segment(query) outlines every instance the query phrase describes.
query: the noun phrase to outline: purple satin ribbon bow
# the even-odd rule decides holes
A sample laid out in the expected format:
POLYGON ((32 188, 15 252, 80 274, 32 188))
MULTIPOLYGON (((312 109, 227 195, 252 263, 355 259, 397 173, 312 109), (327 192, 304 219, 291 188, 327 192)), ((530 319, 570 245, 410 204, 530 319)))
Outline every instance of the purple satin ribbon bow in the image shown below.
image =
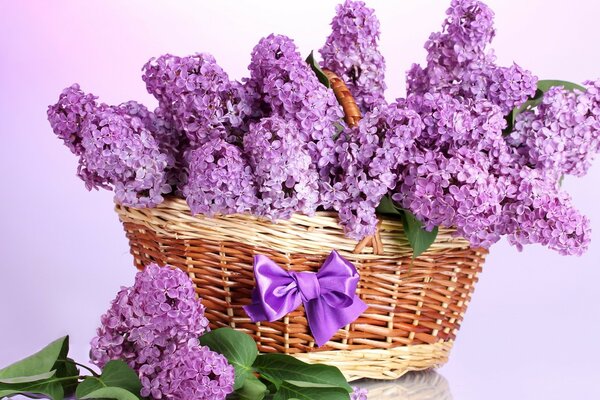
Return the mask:
POLYGON ((257 254, 254 258, 254 272, 256 284, 253 294, 253 303, 243 308, 253 322, 264 321, 276 321, 297 308, 303 303, 312 334, 318 346, 322 346, 341 328, 357 319, 368 307, 356 294, 356 288, 359 281, 359 275, 353 264, 339 255, 336 251, 332 251, 318 272, 304 272, 286 271, 266 256, 257 254))

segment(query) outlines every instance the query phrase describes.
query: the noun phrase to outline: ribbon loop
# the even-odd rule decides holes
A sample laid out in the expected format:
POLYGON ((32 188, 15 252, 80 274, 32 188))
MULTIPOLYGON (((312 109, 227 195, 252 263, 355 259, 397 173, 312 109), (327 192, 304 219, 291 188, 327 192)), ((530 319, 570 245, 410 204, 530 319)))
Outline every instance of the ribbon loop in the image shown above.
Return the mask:
POLYGON ((276 321, 292 311, 298 308, 300 304, 304 304, 309 326, 318 346, 324 345, 339 329, 355 320, 367 309, 367 305, 356 295, 356 290, 360 277, 354 266, 333 250, 317 273, 286 271, 264 255, 257 255, 254 259, 254 271, 256 286, 252 294, 253 303, 243 307, 253 322, 264 321, 276 321))

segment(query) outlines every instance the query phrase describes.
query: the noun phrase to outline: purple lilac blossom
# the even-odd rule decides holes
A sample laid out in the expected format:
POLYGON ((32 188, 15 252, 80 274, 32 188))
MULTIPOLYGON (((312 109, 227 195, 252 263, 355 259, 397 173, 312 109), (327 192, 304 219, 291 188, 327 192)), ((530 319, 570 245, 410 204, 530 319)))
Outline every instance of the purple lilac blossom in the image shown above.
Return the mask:
POLYGON ((133 287, 123 287, 112 302, 109 310, 101 318, 101 325, 91 343, 91 361, 102 368, 110 360, 120 359, 126 362, 143 377, 148 375, 150 370, 168 355, 175 352, 178 348, 187 346, 189 341, 197 338, 208 330, 208 321, 204 315, 204 307, 198 299, 192 282, 183 271, 170 267, 160 267, 155 264, 150 264, 144 270, 137 273, 133 287))
POLYGON ((180 347, 171 354, 148 368, 152 372, 142 377, 142 386, 141 395, 145 397, 150 396, 155 399, 190 400, 224 400, 228 394, 232 393, 235 376, 234 368, 229 364, 224 356, 212 351, 207 347, 198 345, 196 339, 196 343, 180 347))
POLYGON ((159 120, 142 105, 132 101, 113 107, 95 102, 96 97, 80 90, 79 85, 75 84, 64 90, 56 104, 48 108, 48 119, 56 134, 61 138, 74 154, 79 155, 78 175, 85 183, 88 190, 102 188, 114 191, 116 201, 121 204, 136 207, 153 207, 163 201, 163 195, 170 192, 173 182, 168 179, 175 161, 171 153, 155 139, 154 135, 160 136, 168 128, 160 126, 159 120))
POLYGON ((381 104, 385 104, 384 93, 386 88, 385 79, 385 60, 378 47, 380 24, 372 9, 368 8, 363 1, 355 1, 347 0, 342 4, 338 5, 336 9, 337 13, 332 22, 332 31, 320 53, 323 59, 321 65, 339 75, 347 85, 362 112, 366 113, 381 104))
POLYGON ((368 396, 368 392, 367 389, 362 388, 358 387, 353 387, 353 391, 350 395, 350 400, 367 400, 368 396))
POLYGON ((244 130, 244 120, 251 112, 244 87, 238 82, 230 81, 227 74, 216 62, 213 56, 205 53, 192 56, 180 57, 167 54, 151 60, 144 66, 143 79, 146 83, 148 92, 156 97, 164 114, 172 117, 176 130, 185 132, 193 148, 215 139, 223 139, 233 142, 238 141, 244 130))
POLYGON ((258 43, 253 50, 249 68, 251 76, 246 83, 247 93, 252 93, 254 97, 252 109, 260 111, 263 117, 275 115, 295 123, 298 127, 299 139, 308 144, 309 154, 322 175, 327 175, 330 161, 329 157, 331 153, 338 126, 343 125, 343 112, 332 90, 327 88, 319 82, 315 74, 301 56, 292 40, 283 35, 269 35, 258 43))
POLYGON ((526 166, 504 170, 505 183, 512 188, 502 202, 501 218, 497 229, 500 234, 508 236, 509 243, 521 250, 524 245, 539 243, 564 255, 582 255, 587 249, 590 242, 591 229, 589 220, 574 208, 569 195, 560 190, 556 182, 549 178, 540 170, 532 169, 526 166))
POLYGON ((244 153, 248 158, 256 183, 258 203, 254 211, 255 215, 267 217, 273 220, 290 217, 295 212, 300 212, 306 215, 314 214, 319 199, 318 174, 304 143, 299 140, 299 133, 296 125, 277 116, 264 118, 258 123, 250 125, 249 132, 243 137, 244 153))
POLYGON ((171 192, 171 187, 168 183, 166 171, 173 165, 173 159, 160 151, 159 145, 138 117, 129 115, 122 109, 115 107, 97 111, 85 119, 81 131, 81 145, 84 150, 80 160, 79 175, 84 181, 88 189, 99 188, 113 188, 116 201, 120 204, 135 207, 154 207, 162 202, 164 194, 171 192))
POLYGON ((585 83, 588 87, 586 92, 574 91, 569 91, 559 87, 552 88, 545 94, 541 104, 533 110, 518 115, 515 130, 510 136, 509 141, 526 159, 528 164, 537 169, 556 172, 557 176, 564 174, 582 176, 586 174, 595 156, 600 150, 600 80, 595 82, 589 81, 585 83))
POLYGON ((93 114, 98 106, 96 102, 97 97, 92 94, 87 94, 82 91, 77 83, 63 90, 56 104, 49 106, 47 113, 50 124, 54 132, 74 154, 80 156, 84 150, 81 144, 81 128, 83 123, 89 114, 93 114))
POLYGON ((405 107, 418 113, 424 126, 406 163, 398 169, 397 185, 391 197, 404 208, 410 210, 430 230, 439 225, 456 227, 458 234, 466 238, 475 246, 488 246, 500 239, 493 227, 500 208, 501 198, 497 188, 495 176, 489 172, 493 161, 489 157, 505 144, 500 133, 505 124, 500 108, 486 101, 481 100, 466 104, 445 94, 428 94, 424 96, 411 96, 407 99, 399 101, 398 107, 405 107))
POLYGON ((419 116, 412 112, 389 106, 382 105, 372 112, 366 114, 356 127, 346 129, 335 142, 335 155, 336 159, 328 181, 323 187, 322 196, 325 208, 331 207, 339 212, 340 223, 344 228, 347 236, 359 240, 366 236, 374 234, 378 222, 375 211, 384 195, 395 186, 396 176, 393 171, 404 159, 405 155, 420 131, 419 116))
POLYGON ((250 213, 256 205, 256 189, 251 168, 241 152, 240 148, 221 139, 213 139, 198 147, 187 152, 186 156, 189 172, 187 183, 183 188, 183 193, 193 214, 199 213, 211 216, 217 214, 250 213))
POLYGON ((407 78, 408 93, 423 94, 430 92, 439 92, 468 99, 486 99, 500 107, 505 115, 515 107, 521 104, 530 96, 535 95, 537 79, 532 73, 515 64, 507 68, 495 65, 495 57, 492 51, 486 51, 486 47, 494 37, 493 18, 494 14, 485 4, 476 0, 453 0, 451 7, 447 12, 448 16, 444 23, 442 32, 433 33, 425 45, 428 55, 425 69, 415 63, 409 71, 407 78))

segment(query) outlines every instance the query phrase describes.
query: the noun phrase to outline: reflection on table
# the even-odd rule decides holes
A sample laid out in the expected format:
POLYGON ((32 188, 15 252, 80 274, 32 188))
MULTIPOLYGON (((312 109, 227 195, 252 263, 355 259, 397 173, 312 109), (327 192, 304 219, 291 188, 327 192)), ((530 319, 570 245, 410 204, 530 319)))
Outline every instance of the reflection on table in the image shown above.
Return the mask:
POLYGON ((390 381, 360 380, 351 384, 368 389, 368 400, 453 400, 448 383, 444 377, 434 371, 425 371, 421 372, 411 372, 396 380, 390 381))

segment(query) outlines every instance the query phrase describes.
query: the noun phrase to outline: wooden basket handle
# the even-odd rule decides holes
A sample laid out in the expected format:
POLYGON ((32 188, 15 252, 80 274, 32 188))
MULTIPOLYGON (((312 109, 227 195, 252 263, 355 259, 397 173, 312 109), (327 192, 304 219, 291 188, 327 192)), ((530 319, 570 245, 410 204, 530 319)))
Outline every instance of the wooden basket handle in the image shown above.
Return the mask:
POLYGON ((344 81, 336 74, 332 71, 327 69, 323 69, 324 73, 329 80, 333 91, 344 112, 344 118, 349 127, 356 127, 362 116, 360 110, 357 104, 344 81))
MULTIPOLYGON (((336 74, 332 71, 327 69, 323 69, 324 73, 329 80, 333 91, 344 112, 344 119, 348 126, 353 127, 357 126, 362 117, 360 110, 355 100, 344 81, 336 74)), ((361 253, 364 248, 368 246, 372 248, 374 254, 383 254, 384 250, 379 231, 379 223, 374 234, 375 235, 366 237, 359 242, 358 242, 353 251, 355 253, 361 253)))

